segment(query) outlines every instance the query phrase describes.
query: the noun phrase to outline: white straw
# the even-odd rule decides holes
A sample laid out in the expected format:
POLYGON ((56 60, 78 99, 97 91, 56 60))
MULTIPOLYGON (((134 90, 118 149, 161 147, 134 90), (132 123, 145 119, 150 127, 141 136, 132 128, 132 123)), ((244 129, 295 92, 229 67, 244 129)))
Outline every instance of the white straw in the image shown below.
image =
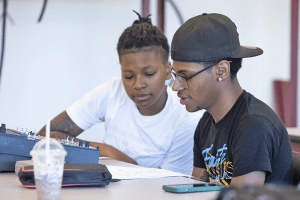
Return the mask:
POLYGON ((50 119, 47 119, 46 130, 46 147, 45 145, 46 152, 47 157, 49 155, 50 145, 50 119))

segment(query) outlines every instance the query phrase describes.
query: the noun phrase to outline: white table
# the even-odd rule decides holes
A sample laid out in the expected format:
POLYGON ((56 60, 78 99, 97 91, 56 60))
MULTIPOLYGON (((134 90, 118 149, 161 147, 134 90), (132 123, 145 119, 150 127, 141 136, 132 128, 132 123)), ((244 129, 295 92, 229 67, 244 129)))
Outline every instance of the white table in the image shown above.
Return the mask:
MULTIPOLYGON (((210 200, 214 199, 218 196, 219 192, 203 192, 179 194, 165 192, 162 188, 163 185, 172 184, 199 183, 199 181, 183 177, 168 177, 164 178, 139 179, 131 180, 122 180, 119 182, 113 182, 104 187, 88 187, 66 188, 61 188, 60 200, 86 200, 103 199, 108 200, 112 199, 121 200, 153 200, 162 199, 167 200, 182 199, 193 199, 210 200)), ((23 187, 15 173, 0 173, 0 189, 1 187, 0 199, 7 200, 5 199, 14 200, 32 200, 37 199, 35 189, 30 189, 23 187)), ((134 165, 114 160, 107 159, 105 160, 99 160, 100 164, 120 166, 139 167, 134 165)))

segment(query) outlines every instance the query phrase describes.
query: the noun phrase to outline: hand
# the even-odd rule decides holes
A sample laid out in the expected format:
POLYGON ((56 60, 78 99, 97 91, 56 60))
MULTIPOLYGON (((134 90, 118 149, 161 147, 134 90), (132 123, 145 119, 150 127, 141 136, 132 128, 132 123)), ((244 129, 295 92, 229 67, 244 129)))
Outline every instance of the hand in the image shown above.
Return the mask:
MULTIPOLYGON (((51 120, 50 127, 50 134, 51 138, 66 139, 66 135, 72 136, 68 139, 72 140, 74 137, 76 142, 80 140, 75 138, 84 131, 76 125, 71 119, 68 115, 66 111, 64 111, 61 113, 53 119, 51 120)), ((108 157, 113 159, 129 163, 136 164, 137 166, 137 162, 125 154, 114 147, 106 144, 93 142, 90 142, 90 146, 95 147, 99 146, 100 152, 100 156, 104 157, 108 157)), ((45 126, 36 134, 43 136, 45 136, 45 131, 46 127, 45 126)))
POLYGON ((100 143, 91 143, 91 146, 92 144, 95 148, 95 145, 99 146, 100 152, 100 157, 107 157, 112 158, 112 159, 121 161, 137 165, 137 162, 133 159, 122 152, 114 147, 106 144, 100 143))
POLYGON ((193 177, 200 179, 204 182, 209 182, 209 176, 206 170, 207 169, 202 168, 194 167, 192 174, 193 177))

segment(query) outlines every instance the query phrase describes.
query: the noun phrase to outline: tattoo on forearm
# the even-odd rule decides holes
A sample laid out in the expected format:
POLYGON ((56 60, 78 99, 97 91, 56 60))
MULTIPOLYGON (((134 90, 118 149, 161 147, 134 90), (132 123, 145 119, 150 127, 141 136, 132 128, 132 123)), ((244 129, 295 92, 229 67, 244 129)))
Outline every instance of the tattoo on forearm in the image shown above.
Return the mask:
POLYGON ((78 127, 70 118, 67 114, 65 110, 51 121, 51 131, 58 131, 63 132, 70 135, 74 137, 78 136, 83 130, 78 127))

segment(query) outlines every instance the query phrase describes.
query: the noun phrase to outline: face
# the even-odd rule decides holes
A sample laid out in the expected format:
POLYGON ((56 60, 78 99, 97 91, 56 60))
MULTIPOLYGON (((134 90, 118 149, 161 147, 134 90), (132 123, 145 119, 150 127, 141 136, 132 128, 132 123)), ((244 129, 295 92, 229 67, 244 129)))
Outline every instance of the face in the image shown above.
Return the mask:
POLYGON ((122 81, 127 94, 131 100, 135 102, 141 114, 146 115, 153 115, 159 113, 163 109, 167 99, 167 95, 165 81, 171 78, 170 71, 171 66, 169 61, 166 65, 163 61, 162 57, 159 53, 151 52, 141 52, 137 53, 133 53, 125 54, 121 56, 121 61, 122 81))
MULTIPOLYGON (((216 84, 215 77, 213 72, 213 68, 204 71, 188 80, 188 87, 184 88, 180 83, 177 78, 176 78, 172 88, 174 91, 178 91, 177 95, 180 99, 180 103, 186 106, 186 111, 193 112, 204 109, 208 110, 214 103, 217 98, 216 84)), ((178 76, 179 75, 184 77, 188 77, 198 72, 204 68, 203 64, 197 63, 193 63, 173 61, 173 68, 178 76)))

